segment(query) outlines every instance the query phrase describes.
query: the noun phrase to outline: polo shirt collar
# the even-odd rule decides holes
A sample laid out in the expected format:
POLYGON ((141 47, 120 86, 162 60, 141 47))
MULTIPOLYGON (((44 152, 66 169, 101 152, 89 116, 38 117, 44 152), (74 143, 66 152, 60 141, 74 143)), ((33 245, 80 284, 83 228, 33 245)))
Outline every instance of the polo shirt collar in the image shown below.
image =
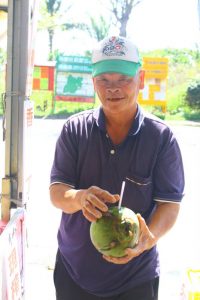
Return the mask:
MULTIPOLYGON (((142 125, 144 119, 144 115, 140 106, 138 104, 137 106, 137 112, 134 120, 128 134, 130 136, 136 135, 139 131, 142 125)), ((97 125, 100 129, 101 130, 106 132, 105 116, 103 111, 102 107, 98 107, 100 108, 95 109, 93 115, 93 116, 95 120, 97 125)))

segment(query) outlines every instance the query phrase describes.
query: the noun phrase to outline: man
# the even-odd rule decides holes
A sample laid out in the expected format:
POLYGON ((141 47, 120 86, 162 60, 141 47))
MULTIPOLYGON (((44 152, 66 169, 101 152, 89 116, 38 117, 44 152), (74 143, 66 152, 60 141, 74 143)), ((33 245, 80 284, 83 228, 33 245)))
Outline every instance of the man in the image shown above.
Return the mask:
POLYGON ((93 80, 95 90, 101 102, 101 107, 74 115, 67 120, 57 142, 54 161, 51 174, 50 198, 53 204, 63 212, 58 235, 58 251, 54 274, 57 300, 97 300, 101 299, 114 300, 158 300, 159 262, 156 243, 174 224, 178 215, 180 202, 183 196, 184 178, 182 160, 178 144, 171 130, 160 120, 145 114, 137 103, 139 89, 143 87, 144 75, 136 46, 129 40, 122 37, 109 37, 100 42, 93 52, 93 80), (100 218, 110 205, 117 205, 122 181, 126 182, 122 205, 128 207, 138 214, 141 232, 138 245, 133 249, 127 249, 125 257, 119 258, 103 256, 92 245, 89 234, 90 223, 100 218))

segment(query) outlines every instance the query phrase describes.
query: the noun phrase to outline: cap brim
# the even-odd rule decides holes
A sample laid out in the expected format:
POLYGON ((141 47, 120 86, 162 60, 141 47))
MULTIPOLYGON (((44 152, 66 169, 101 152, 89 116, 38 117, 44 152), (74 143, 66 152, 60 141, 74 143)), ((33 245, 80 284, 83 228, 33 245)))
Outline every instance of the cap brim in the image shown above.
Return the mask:
POLYGON ((92 76, 95 77, 101 74, 106 73, 118 73, 129 76, 134 76, 136 75, 138 70, 141 65, 141 64, 139 61, 138 63, 122 60, 114 59, 116 60, 106 60, 98 62, 92 65, 93 69, 92 76))

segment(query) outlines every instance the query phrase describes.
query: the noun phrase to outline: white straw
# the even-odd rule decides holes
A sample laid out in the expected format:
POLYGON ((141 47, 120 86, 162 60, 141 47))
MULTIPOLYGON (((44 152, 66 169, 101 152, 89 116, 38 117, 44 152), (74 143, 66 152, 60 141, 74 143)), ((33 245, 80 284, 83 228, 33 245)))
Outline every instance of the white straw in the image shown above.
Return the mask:
POLYGON ((123 181, 122 184, 120 196, 120 199, 118 205, 118 209, 120 210, 122 202, 123 195, 125 186, 125 181, 123 181))

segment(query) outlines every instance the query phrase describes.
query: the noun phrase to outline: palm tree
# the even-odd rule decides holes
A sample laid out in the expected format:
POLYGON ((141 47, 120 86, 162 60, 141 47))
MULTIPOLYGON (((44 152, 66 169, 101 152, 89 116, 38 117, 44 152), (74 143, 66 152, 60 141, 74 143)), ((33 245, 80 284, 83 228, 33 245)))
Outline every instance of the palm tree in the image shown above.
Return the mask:
POLYGON ((89 35, 92 38, 98 41, 102 40, 108 33, 110 28, 110 23, 106 22, 105 18, 101 15, 100 15, 98 19, 91 16, 89 16, 89 24, 83 23, 66 23, 62 25, 63 29, 64 30, 77 29, 82 31, 86 31, 89 35))
POLYGON ((49 38, 49 45, 50 61, 53 57, 52 58, 53 48, 53 39, 55 30, 56 16, 60 8, 62 0, 46 0, 46 5, 47 11, 50 16, 50 20, 51 20, 49 25, 47 29, 48 30, 49 38))

